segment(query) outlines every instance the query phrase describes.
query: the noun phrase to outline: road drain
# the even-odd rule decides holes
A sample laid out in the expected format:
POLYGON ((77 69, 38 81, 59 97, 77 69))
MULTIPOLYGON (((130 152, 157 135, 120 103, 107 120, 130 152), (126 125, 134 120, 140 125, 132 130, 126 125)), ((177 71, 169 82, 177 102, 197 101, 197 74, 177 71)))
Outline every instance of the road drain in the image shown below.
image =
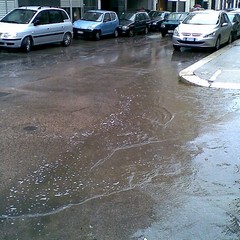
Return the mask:
POLYGON ((28 132, 31 132, 39 130, 38 129, 38 127, 34 126, 27 126, 22 129, 28 132))

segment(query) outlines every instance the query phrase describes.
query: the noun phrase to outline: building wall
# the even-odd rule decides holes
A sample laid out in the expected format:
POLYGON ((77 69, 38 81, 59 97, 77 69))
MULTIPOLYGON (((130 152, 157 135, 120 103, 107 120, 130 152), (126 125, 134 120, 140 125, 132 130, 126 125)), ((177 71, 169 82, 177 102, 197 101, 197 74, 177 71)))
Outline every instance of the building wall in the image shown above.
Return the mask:
POLYGON ((18 0, 19 7, 20 6, 50 6, 59 7, 60 5, 60 0, 18 0))
POLYGON ((18 2, 15 0, 0 0, 0 18, 2 18, 4 16, 10 11, 17 7, 18 7, 18 2))

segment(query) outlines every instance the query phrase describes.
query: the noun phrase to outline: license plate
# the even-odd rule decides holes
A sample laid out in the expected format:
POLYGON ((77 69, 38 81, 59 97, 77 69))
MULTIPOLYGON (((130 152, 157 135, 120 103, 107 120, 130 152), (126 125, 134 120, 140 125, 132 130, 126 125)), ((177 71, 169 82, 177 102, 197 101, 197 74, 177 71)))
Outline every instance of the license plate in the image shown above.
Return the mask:
POLYGON ((195 38, 184 38, 185 41, 196 41, 195 38))
POLYGON ((83 34, 83 31, 78 31, 78 34, 83 34))
POLYGON ((168 30, 168 33, 173 33, 173 30, 168 30))

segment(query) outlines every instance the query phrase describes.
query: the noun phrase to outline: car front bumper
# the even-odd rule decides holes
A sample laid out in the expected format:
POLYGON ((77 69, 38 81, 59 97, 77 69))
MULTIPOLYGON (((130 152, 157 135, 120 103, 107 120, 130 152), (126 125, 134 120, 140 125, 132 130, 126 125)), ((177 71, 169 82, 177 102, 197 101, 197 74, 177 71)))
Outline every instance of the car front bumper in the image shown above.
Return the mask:
POLYGON ((214 38, 193 38, 181 37, 173 35, 172 40, 173 45, 181 47, 199 48, 210 48, 215 47, 216 43, 216 39, 214 38))
POLYGON ((88 37, 90 38, 95 36, 96 30, 84 29, 73 28, 73 34, 76 36, 84 37, 88 37))
POLYGON ((0 47, 16 48, 20 48, 21 47, 22 39, 20 38, 12 39, 0 38, 0 47))

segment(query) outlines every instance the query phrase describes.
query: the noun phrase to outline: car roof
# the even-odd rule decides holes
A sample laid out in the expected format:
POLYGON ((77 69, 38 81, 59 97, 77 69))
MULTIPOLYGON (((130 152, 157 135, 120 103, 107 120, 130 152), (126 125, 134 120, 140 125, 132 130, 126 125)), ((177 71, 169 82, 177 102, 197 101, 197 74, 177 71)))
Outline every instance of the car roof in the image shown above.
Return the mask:
POLYGON ((17 9, 25 9, 39 11, 37 10, 52 9, 60 9, 60 8, 48 6, 22 6, 17 9))
POLYGON ((86 12, 92 12, 105 13, 114 13, 114 11, 105 10, 101 10, 97 9, 95 10, 89 10, 86 12))

